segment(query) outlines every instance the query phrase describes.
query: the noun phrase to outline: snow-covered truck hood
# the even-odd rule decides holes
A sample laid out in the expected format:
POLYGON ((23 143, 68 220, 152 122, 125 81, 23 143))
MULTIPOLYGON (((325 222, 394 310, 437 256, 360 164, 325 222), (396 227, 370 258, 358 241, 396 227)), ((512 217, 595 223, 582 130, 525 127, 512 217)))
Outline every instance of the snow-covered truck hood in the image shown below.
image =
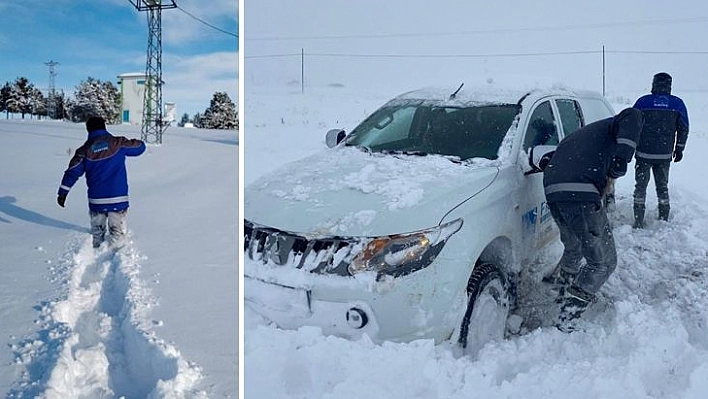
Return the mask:
POLYGON ((289 164, 263 177, 246 187, 244 198, 245 218, 251 222, 285 231, 310 235, 343 236, 377 236, 409 232, 435 226, 449 210, 484 189, 494 180, 497 170, 492 161, 483 160, 480 164, 456 163, 440 156, 427 156, 370 154, 355 148, 338 147, 289 164))

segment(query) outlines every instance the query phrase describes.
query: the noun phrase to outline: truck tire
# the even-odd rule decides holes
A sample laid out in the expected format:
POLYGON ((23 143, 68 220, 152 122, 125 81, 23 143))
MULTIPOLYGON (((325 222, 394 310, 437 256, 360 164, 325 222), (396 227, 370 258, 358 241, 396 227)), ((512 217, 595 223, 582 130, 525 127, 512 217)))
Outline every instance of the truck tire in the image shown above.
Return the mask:
POLYGON ((506 331, 506 323, 509 313, 512 300, 507 280, 505 276, 497 266, 489 263, 481 263, 475 267, 468 281, 467 290, 467 307, 461 324, 458 342, 463 355, 476 356, 478 351, 488 342, 503 339, 506 331))

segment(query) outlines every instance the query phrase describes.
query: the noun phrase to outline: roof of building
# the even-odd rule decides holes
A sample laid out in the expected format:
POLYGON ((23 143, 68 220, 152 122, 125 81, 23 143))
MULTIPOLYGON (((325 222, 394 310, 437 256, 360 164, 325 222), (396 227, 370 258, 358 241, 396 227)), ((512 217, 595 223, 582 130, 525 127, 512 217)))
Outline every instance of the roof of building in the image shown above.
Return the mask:
POLYGON ((119 78, 138 78, 143 77, 141 78, 145 78, 148 76, 144 73, 140 72, 134 72, 132 73, 124 73, 117 76, 119 78))

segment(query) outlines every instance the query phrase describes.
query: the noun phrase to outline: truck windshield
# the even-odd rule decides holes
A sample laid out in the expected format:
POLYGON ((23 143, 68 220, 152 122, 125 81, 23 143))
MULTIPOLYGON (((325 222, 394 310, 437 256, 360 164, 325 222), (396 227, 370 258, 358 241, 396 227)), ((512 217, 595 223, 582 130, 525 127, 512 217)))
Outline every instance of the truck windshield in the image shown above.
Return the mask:
POLYGON ((397 152, 415 154, 437 154, 458 157, 462 160, 478 157, 492 160, 497 158, 500 144, 522 107, 515 104, 499 104, 463 107, 451 106, 438 106, 427 104, 421 101, 409 101, 386 104, 371 115, 355 128, 347 138, 346 145, 366 148, 374 152, 397 152))

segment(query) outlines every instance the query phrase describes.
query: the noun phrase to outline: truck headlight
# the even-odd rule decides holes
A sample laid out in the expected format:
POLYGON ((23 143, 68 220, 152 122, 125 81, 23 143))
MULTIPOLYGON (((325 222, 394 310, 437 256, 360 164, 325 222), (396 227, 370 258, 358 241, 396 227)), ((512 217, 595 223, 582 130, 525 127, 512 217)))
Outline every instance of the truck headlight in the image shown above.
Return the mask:
POLYGON ((450 222, 428 229, 416 232, 373 238, 365 244, 363 249, 352 261, 348 267, 348 271, 352 275, 367 271, 375 271, 379 273, 396 276, 404 275, 428 266, 436 257, 450 236, 459 231, 463 223, 462 219, 458 218, 450 222))

